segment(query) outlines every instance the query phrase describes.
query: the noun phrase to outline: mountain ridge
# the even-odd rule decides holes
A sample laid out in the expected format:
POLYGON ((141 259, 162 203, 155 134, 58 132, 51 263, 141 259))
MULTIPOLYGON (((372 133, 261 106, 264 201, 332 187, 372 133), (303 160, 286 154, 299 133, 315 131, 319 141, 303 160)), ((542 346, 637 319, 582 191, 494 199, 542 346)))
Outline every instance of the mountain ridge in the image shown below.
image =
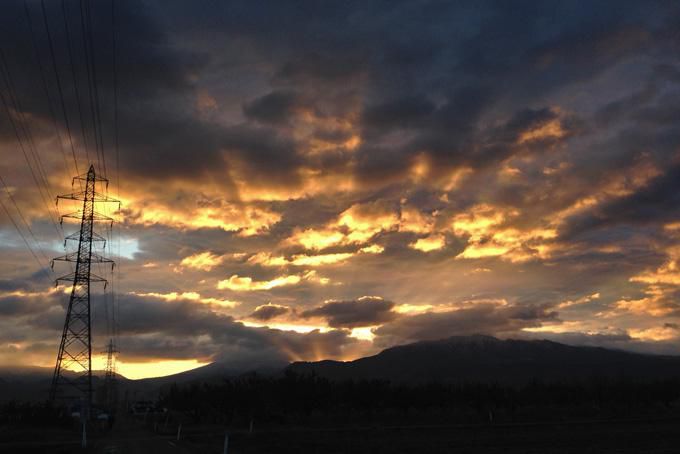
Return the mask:
MULTIPOLYGON (((276 376, 284 373, 311 374, 337 381, 375 379, 403 383, 445 382, 524 384, 533 381, 560 382, 598 379, 655 380, 680 377, 680 356, 654 355, 590 346, 572 346, 548 340, 501 339, 484 335, 471 335, 424 341, 387 348, 374 355, 347 361, 325 360, 310 362, 251 364, 219 361, 188 371, 166 376, 132 380, 120 376, 122 384, 139 397, 154 398, 159 390, 174 383, 214 382, 255 373, 267 376, 276 376)), ((34 400, 45 394, 52 377, 53 369, 33 366, 6 367, 0 366, 0 399, 29 397, 34 400)))
POLYGON ((572 346, 548 340, 499 339, 490 336, 475 335, 471 336, 455 336, 445 339, 419 342, 388 348, 375 355, 348 361, 293 362, 286 369, 297 374, 311 373, 324 377, 337 380, 360 379, 378 379, 403 382, 442 381, 449 382, 473 381, 492 382, 525 382, 534 379, 549 381, 565 381, 602 378, 650 379, 672 377, 680 377, 680 357, 636 353, 599 347, 581 346, 572 346))

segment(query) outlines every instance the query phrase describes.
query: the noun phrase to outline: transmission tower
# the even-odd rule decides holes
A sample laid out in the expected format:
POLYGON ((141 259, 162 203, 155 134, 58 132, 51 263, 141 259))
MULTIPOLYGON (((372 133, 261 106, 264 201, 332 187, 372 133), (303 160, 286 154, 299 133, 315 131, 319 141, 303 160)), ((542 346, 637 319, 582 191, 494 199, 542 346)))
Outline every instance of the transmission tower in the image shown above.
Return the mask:
POLYGON ((94 231, 94 222, 110 222, 112 227, 113 219, 96 211, 95 204, 101 202, 111 202, 118 203, 120 208, 120 202, 101 193, 96 192, 97 183, 108 185, 108 180, 95 175, 94 165, 90 167, 87 173, 73 178, 72 185, 78 180, 86 182, 84 190, 57 197, 57 204, 60 199, 82 201, 82 210, 61 216, 61 223, 65 218, 80 219, 80 230, 66 237, 65 241, 72 240, 78 242, 78 250, 52 260, 52 267, 55 261, 75 262, 75 271, 57 279, 57 285, 61 281, 72 283, 71 292, 51 386, 50 399, 62 398, 68 400, 81 400, 85 406, 83 415, 88 415, 91 407, 93 390, 92 383, 92 343, 90 293, 90 283, 101 282, 107 283, 106 279, 91 272, 92 263, 115 264, 112 260, 93 252, 93 243, 106 241, 104 237, 94 231))
POLYGON ((108 407, 110 411, 114 411, 117 399, 117 379, 115 367, 115 353, 118 353, 115 347, 114 340, 111 338, 104 353, 107 353, 107 361, 105 371, 105 397, 104 401, 108 407))

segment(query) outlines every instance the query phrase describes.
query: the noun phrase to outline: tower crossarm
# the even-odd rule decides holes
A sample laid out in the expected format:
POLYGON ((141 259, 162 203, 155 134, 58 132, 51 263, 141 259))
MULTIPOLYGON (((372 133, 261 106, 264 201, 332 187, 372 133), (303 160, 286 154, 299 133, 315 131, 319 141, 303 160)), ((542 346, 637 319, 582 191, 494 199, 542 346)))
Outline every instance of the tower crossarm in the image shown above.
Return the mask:
MULTIPOLYGON (((66 245, 66 241, 70 240, 75 241, 79 241, 80 239, 80 233, 81 232, 77 231, 73 233, 66 236, 64 240, 64 246, 66 245)), ((94 242, 103 242, 105 248, 107 240, 104 237, 97 233, 93 231, 92 234, 92 239, 90 239, 94 242)))
MULTIPOLYGON (((58 257, 54 258, 51 262, 52 268, 54 267, 54 262, 56 261, 73 262, 77 262, 79 258, 78 252, 71 252, 71 253, 58 257)), ((114 261, 94 252, 90 254, 89 260, 83 260, 83 262, 88 261, 91 263, 109 263, 113 264, 114 261)))
MULTIPOLYGON (((113 223, 114 219, 108 216, 102 214, 98 212, 94 211, 92 214, 92 221, 97 222, 108 222, 113 223)), ((63 223, 63 220, 67 218, 81 220, 83 216, 83 212, 80 210, 75 212, 64 215, 61 215, 60 219, 60 223, 63 223)))
MULTIPOLYGON (((79 285, 78 278, 75 272, 73 272, 66 275, 57 278, 55 281, 57 285, 61 282, 70 282, 74 283, 75 279, 75 285, 79 285)), ((108 284, 108 280, 93 273, 90 273, 89 276, 90 276, 89 281, 92 282, 104 282, 106 286, 108 284)))
MULTIPOLYGON (((120 208, 121 201, 119 200, 97 192, 95 192, 90 200, 89 195, 87 199, 93 202, 112 203, 118 203, 120 208)), ((57 204, 60 199, 80 201, 84 201, 86 196, 86 191, 77 192, 63 195, 57 195, 56 200, 57 204)))
POLYGON ((75 181, 86 181, 101 182, 108 186, 109 180, 106 178, 100 176, 93 172, 88 171, 88 172, 81 174, 72 178, 72 187, 75 183, 75 181))

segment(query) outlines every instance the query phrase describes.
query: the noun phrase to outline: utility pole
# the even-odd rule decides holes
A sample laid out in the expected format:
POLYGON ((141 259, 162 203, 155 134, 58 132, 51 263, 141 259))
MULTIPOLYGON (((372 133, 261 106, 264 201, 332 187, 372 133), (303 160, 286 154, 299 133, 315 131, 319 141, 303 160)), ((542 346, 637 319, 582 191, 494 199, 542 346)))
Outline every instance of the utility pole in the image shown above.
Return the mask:
POLYGON ((78 250, 52 260, 52 267, 55 261, 75 262, 75 271, 56 280, 58 285, 60 281, 71 282, 72 286, 50 392, 50 400, 61 398, 69 400, 82 399, 85 408, 81 408, 81 415, 88 419, 92 401, 93 390, 92 383, 92 345, 90 293, 90 283, 95 282, 108 282, 103 278, 91 272, 91 263, 102 263, 114 265, 113 261, 93 252, 93 242, 105 242, 104 237, 94 232, 94 223, 103 221, 113 223, 113 219, 100 213, 95 210, 95 203, 111 202, 118 203, 120 209, 120 202, 96 191, 96 183, 105 183, 108 187, 108 180, 95 174, 94 166, 91 165, 87 173, 73 178, 72 185, 78 180, 85 181, 85 190, 57 197, 57 204, 60 199, 82 201, 82 210, 61 217, 62 224, 64 218, 80 219, 80 230, 66 237, 65 243, 68 240, 78 241, 78 250))

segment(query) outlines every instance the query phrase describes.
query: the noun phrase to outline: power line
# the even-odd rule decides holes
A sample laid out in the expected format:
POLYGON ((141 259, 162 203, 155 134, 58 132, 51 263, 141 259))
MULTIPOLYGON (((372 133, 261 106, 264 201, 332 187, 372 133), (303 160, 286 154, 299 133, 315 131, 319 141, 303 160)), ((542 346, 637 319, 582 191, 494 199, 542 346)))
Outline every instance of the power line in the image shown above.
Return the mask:
POLYGON ((65 104, 64 96, 61 84, 61 82, 57 66, 53 42, 49 26, 44 0, 41 0, 41 6, 44 23, 48 39, 49 46, 52 62, 53 69, 55 73, 56 80, 66 127, 77 175, 80 175, 78 167, 74 144, 65 104))
POLYGON ((35 260, 39 267, 39 268, 47 278, 49 280, 51 279, 50 275, 45 271, 46 269, 40 261, 23 234, 7 209, 7 208, 0 198, 0 204, 5 212, 17 231, 20 235, 26 246, 35 260))
MULTIPOLYGON (((52 190, 39 153, 35 144, 31 130, 18 96, 9 67, 5 58, 4 53, 0 48, 0 68, 6 86, 8 91, 8 95, 14 111, 19 118, 18 124, 25 137, 28 139, 29 150, 37 168, 40 180, 49 199, 52 199, 52 190)), ((57 236, 61 239, 63 235, 54 223, 57 236)), ((51 220, 51 213, 46 203, 46 207, 51 220)), ((55 209, 57 220, 59 216, 55 209)), ((27 157, 27 164, 31 165, 27 157)))
POLYGON ((0 180, 8 197, 14 206, 23 224, 33 240, 41 254, 46 261, 50 261, 49 260, 42 250, 40 246, 40 242, 38 241, 29 224, 22 212, 4 179, 0 175, 0 180))
POLYGON ((90 162, 87 139, 85 129, 85 124, 81 106, 80 90, 78 88, 78 84, 75 66, 73 57, 72 44, 70 36, 70 31, 68 23, 65 0, 61 0, 61 7, 65 30, 67 43, 67 47, 71 71, 76 99, 77 106, 84 146, 86 158, 88 163, 90 162))
POLYGON ((86 71, 90 113, 96 152, 97 156, 97 164, 99 168, 99 171, 102 171, 101 164, 102 160, 100 156, 100 136, 98 133, 100 126, 97 122, 97 118, 95 112, 94 94, 93 93, 91 68, 89 62, 89 52, 87 42, 87 35, 85 18, 82 0, 79 4, 80 16, 81 34, 83 49, 83 55, 86 71))
POLYGON ((118 196, 120 196, 119 161, 119 143, 118 120, 118 86, 117 63, 117 51, 116 28, 116 19, 115 0, 111 0, 111 16, 112 38, 112 56, 113 78, 114 116, 114 144, 116 160, 116 181, 118 196))
POLYGON ((28 5, 27 0, 23 1, 25 15, 30 33, 33 50, 35 54, 41 78, 43 88, 47 101, 50 116, 54 126, 60 150, 63 158, 64 168, 67 175, 71 173, 69 169, 68 162, 59 131, 60 128, 52 104, 52 99, 50 95, 44 68, 39 52, 32 19, 28 5))
POLYGON ((92 29, 92 10, 89 0, 86 3, 82 0, 80 1, 81 23, 83 27, 83 41, 85 48, 86 60, 91 76, 90 80, 92 88, 94 103, 94 110, 93 114, 97 122, 97 126, 95 133, 98 131, 101 154, 102 159, 101 164, 104 177, 107 176, 105 153, 104 149, 103 132, 100 107, 94 47, 94 41, 92 29))
MULTIPOLYGON (((54 227, 58 237, 60 240, 62 238, 62 234, 52 218, 51 212, 38 178, 37 177, 27 153, 25 145, 16 122, 13 116, 9 105, 1 90, 0 92, 0 99, 6 111, 9 121, 13 128, 15 135, 39 193, 47 210, 48 216, 54 227)), ((16 100, 12 92, 12 86, 8 80, 8 75, 7 66, 5 61, 4 54, 0 48, 0 72, 4 82, 7 87, 9 99, 14 104, 15 112, 19 109, 16 104, 16 100)), ((24 129, 24 134, 28 133, 24 129)))
MULTIPOLYGON (((39 266, 39 268, 48 279, 51 279, 49 274, 47 273, 46 268, 41 262, 33 249, 30 245, 26 237, 21 230, 2 200, 0 197, 0 204, 5 212, 7 216, 21 237, 24 243, 39 266)), ((8 189, 1 177, 2 183, 15 206, 21 218, 24 219, 22 214, 8 189)), ((36 240, 36 244, 39 248, 39 245, 36 240)), ((29 227, 29 232, 32 234, 29 227)), ((42 255, 44 256, 44 252, 42 255)))
MULTIPOLYGON (((120 164, 119 141, 118 118, 118 85, 117 62, 116 12, 116 0, 111 0, 111 19, 112 41, 112 53, 114 108, 114 116, 113 120, 114 126, 114 135, 115 163, 117 196, 120 201, 120 164)), ((117 246, 117 252, 116 256, 118 264, 118 268, 112 278, 113 287, 112 290, 113 298, 112 302, 113 324, 113 337, 117 343, 118 327, 118 318, 117 309, 119 312, 120 272, 120 268, 122 261, 120 257, 121 249, 121 227, 117 226, 118 231, 117 246)))

